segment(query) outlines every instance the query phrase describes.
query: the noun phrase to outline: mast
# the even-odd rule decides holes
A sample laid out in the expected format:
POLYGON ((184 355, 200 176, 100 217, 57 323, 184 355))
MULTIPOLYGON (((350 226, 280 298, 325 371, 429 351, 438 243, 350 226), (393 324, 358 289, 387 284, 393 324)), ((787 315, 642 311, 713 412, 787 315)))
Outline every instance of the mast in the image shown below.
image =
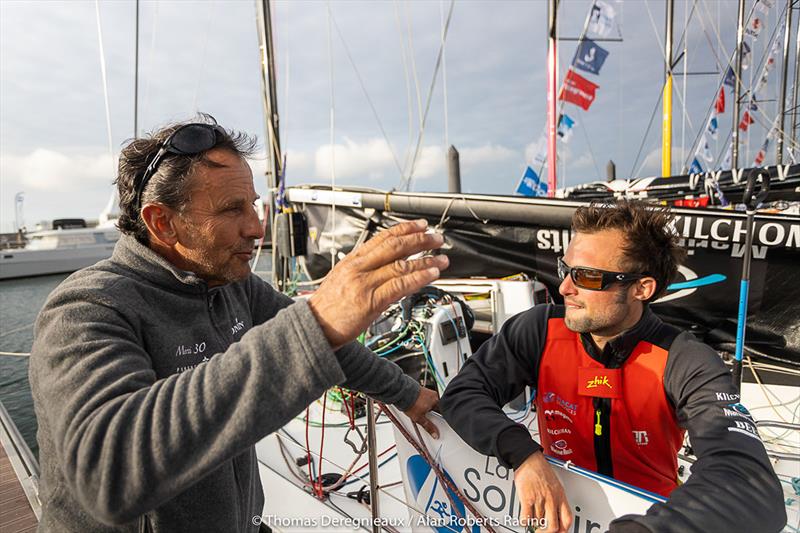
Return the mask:
POLYGON ((783 49, 783 59, 781 73, 781 88, 779 100, 779 129, 777 133, 776 154, 776 164, 780 166, 783 162, 783 152, 785 129, 785 104, 787 88, 787 77, 789 54, 790 37, 792 21, 792 6, 793 0, 787 0, 785 27, 783 49))
POLYGON ((792 127, 791 144, 793 150, 797 142, 798 113, 798 94, 800 83, 800 61, 800 21, 797 26, 796 35, 795 60, 795 69, 794 82, 792 92, 792 127))
MULTIPOLYGON (((261 56, 261 80, 268 160, 267 172, 268 202, 265 216, 271 222, 270 227, 275 229, 275 219, 277 215, 274 196, 277 189, 281 163, 281 151, 279 135, 279 118, 277 104, 277 93, 275 79, 275 70, 273 36, 271 21, 271 7, 270 0, 256 0, 257 9, 259 44, 261 56)), ((284 280, 286 273, 286 259, 280 256, 278 246, 272 246, 272 280, 278 290, 283 290, 284 280)))
POLYGON ((673 83, 672 68, 673 28, 674 0, 667 0, 666 5, 665 40, 665 78, 662 101, 663 105, 662 128, 662 176, 671 176, 672 128, 672 91, 673 83))
POLYGON ((138 105, 139 75, 139 32, 140 10, 140 0, 136 0, 135 9, 135 59, 134 94, 134 139, 138 138, 138 105))
POLYGON ((556 116, 557 112, 556 105, 557 96, 556 92, 557 76, 557 56, 556 51, 557 35, 556 20, 558 0, 549 0, 548 9, 548 56, 547 65, 548 69, 547 90, 548 158, 548 196, 554 196, 557 184, 557 176, 556 172, 557 158, 556 147, 557 135, 556 116))
POLYGON ((742 57, 742 46, 744 33, 743 29, 744 7, 744 0, 739 0, 737 20, 737 37, 734 87, 733 110, 733 115, 731 155, 731 169, 735 171, 738 167, 738 154, 739 136, 738 129, 740 109, 740 94, 741 86, 740 82, 742 57))

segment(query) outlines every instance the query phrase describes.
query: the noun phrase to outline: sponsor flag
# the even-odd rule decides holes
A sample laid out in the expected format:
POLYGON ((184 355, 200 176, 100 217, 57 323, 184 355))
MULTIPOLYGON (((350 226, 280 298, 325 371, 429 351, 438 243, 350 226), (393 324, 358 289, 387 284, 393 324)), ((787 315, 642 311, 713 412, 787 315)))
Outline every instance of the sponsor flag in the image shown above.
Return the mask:
POLYGON ((739 129, 745 132, 748 130, 750 124, 755 123, 751 116, 749 110, 746 110, 738 126, 739 129))
POLYGON ((707 127, 707 132, 711 138, 716 140, 718 137, 718 123, 717 116, 712 114, 707 127))
POLYGON ((721 166, 719 167, 722 169, 729 169, 731 168, 732 156, 732 143, 730 143, 727 150, 726 155, 721 166))
POLYGON ((754 166, 759 166, 763 163, 765 156, 765 151, 764 149, 760 149, 758 153, 756 155, 754 161, 754 166))
POLYGON ((742 45, 742 51, 741 66, 742 70, 746 70, 749 68, 750 64, 751 49, 747 42, 743 40, 742 45))
POLYGON ((557 135, 563 142, 567 143, 571 137, 573 132, 573 128, 575 124, 574 120, 566 114, 560 114, 557 130, 557 135))
POLYGON ((614 27, 615 11, 612 5, 602 0, 597 0, 592 6, 589 19, 588 32, 599 37, 607 37, 612 31, 614 27))
POLYGON ((698 174, 703 172, 703 169, 699 162, 696 156, 693 160, 689 171, 690 171, 691 174, 698 174))
POLYGON ((533 147, 530 160, 531 166, 541 171, 547 161, 547 138, 545 133, 543 132, 533 147))
POLYGON ((765 14, 769 12, 769 9, 773 8, 776 0, 757 0, 755 8, 761 12, 765 14))
POLYGON ((579 45, 573 59, 573 65, 582 70, 594 74, 599 74, 608 54, 606 50, 590 39, 583 39, 579 45))
POLYGON ((723 114, 725 111, 725 102, 724 89, 721 87, 717 98, 715 102, 715 109, 718 114, 723 114))
POLYGON ((595 98, 595 91, 600 87, 586 79, 573 70, 569 70, 565 78, 564 84, 559 95, 559 100, 563 100, 576 105, 587 111, 595 98))
POLYGON ((753 38, 753 40, 757 40, 761 31, 763 27, 763 23, 760 18, 761 17, 755 16, 751 21, 751 22, 745 30, 745 34, 753 38))
POLYGON ((543 196, 547 195, 548 188, 547 183, 543 182, 531 167, 527 167, 525 172, 522 177, 515 192, 517 194, 528 197, 543 196))
POLYGON ((735 83, 735 74, 732 67, 729 66, 724 79, 724 85, 730 87, 734 91, 735 83))
POLYGON ((710 146, 704 135, 698 148, 696 155, 700 156, 707 162, 712 162, 714 158, 713 154, 712 154, 710 146))

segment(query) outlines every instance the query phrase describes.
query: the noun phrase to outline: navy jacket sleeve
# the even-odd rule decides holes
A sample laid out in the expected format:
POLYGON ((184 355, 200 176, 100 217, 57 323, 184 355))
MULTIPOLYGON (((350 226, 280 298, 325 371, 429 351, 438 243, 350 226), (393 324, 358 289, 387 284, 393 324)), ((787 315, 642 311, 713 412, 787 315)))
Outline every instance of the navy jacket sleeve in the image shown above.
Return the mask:
POLYGON ((644 516, 625 516, 612 523, 611 532, 617 531, 614 526, 633 521, 655 532, 755 531, 764 532, 780 531, 787 521, 780 483, 772 467, 753 421, 746 409, 740 403, 728 370, 712 348, 695 340, 691 334, 683 333, 673 342, 664 376, 664 384, 667 395, 675 407, 679 424, 687 429, 692 447, 697 457, 688 480, 672 493, 667 503, 653 505, 644 516))
POLYGON ((546 328, 549 305, 540 305, 513 317, 505 323, 500 332, 484 343, 474 355, 469 358, 458 374, 447 387, 440 401, 441 410, 445 419, 464 441, 479 452, 496 457, 500 463, 507 467, 516 468, 532 453, 542 448, 533 440, 525 427, 509 419, 501 408, 521 393, 527 385, 535 386, 539 359, 546 336, 546 328))

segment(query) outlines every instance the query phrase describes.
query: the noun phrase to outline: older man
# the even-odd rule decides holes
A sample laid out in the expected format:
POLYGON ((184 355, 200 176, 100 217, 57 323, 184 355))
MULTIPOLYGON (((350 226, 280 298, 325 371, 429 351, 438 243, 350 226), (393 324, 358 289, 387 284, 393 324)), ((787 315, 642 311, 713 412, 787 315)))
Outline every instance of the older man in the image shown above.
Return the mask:
POLYGON ((391 302, 435 280, 448 261, 440 255, 407 262, 404 257, 442 245, 441 237, 425 233, 424 222, 402 223, 376 237, 338 264, 309 301, 295 303, 250 273, 249 262, 263 230, 253 206, 257 196, 246 157, 252 153, 254 140, 225 130, 207 116, 203 122, 166 127, 147 138, 134 140, 122 151, 117 181, 122 215, 118 224, 124 234, 110 259, 72 275, 51 294, 38 319, 30 365, 30 379, 39 426, 42 514, 40 531, 208 531, 229 532, 257 530, 264 503, 253 444, 292 419, 331 386, 338 384, 394 404, 435 433, 425 414, 436 404, 436 395, 403 375, 399 368, 351 341, 391 302))
POLYGON ((522 518, 547 518, 548 531, 571 531, 572 514, 563 489, 544 457, 545 453, 668 497, 668 503, 652 505, 645 517, 624 516, 611 524, 611 532, 779 531, 786 522, 782 491, 750 415, 741 405, 729 373, 716 353, 689 334, 662 322, 648 306, 665 292, 683 256, 669 227, 670 212, 637 202, 621 202, 615 205, 580 207, 573 217, 574 236, 558 266, 564 305, 540 305, 513 318, 472 356, 447 388, 440 402, 446 419, 468 444, 515 470, 514 481, 522 506, 522 518), (528 387, 535 389, 540 443, 534 442, 526 428, 508 419, 500 408, 528 387), (686 429, 697 457, 689 481, 678 486, 677 457, 686 429))

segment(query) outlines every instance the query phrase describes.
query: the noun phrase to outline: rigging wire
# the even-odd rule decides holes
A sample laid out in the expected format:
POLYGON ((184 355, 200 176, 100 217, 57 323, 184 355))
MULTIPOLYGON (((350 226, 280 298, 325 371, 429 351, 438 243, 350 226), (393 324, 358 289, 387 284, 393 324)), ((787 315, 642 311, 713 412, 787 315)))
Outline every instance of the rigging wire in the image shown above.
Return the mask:
MULTIPOLYGON (((707 109, 701 124, 707 124, 712 112, 716 100, 716 96, 724 86, 724 80, 727 73, 727 69, 732 67, 733 62, 738 50, 734 49, 730 54, 727 64, 722 71, 722 75, 714 93, 714 97, 707 109)), ((689 157, 693 157, 700 139, 706 127, 702 129, 698 130, 689 152, 689 157)), ((744 27, 748 26, 755 9, 756 3, 754 3, 749 12, 744 23, 744 27)), ((735 78, 734 83, 744 84, 741 79, 740 74, 733 69, 735 78)), ((739 118, 734 116, 733 120, 738 124, 739 118)), ((687 159, 682 166, 686 168, 688 161, 687 159)))
POLYGON ((212 23, 215 20, 213 16, 217 6, 217 0, 211 0, 208 7, 203 35, 202 51, 200 55, 200 63, 198 69, 193 92, 192 103, 192 112, 196 114, 199 110, 197 105, 202 75, 204 74, 206 63, 209 38, 212 23))
POLYGON ((445 150, 447 150, 449 146, 448 103, 447 78, 446 61, 446 55, 444 27, 444 0, 440 0, 439 4, 441 33, 442 61, 443 100, 444 124, 444 132, 445 150))
POLYGON ((150 70, 146 79, 143 102, 142 103, 140 116, 144 116, 148 109, 150 93, 151 81, 155 76, 153 75, 154 67, 154 55, 156 47, 159 9, 160 2, 154 2, 153 17, 152 25, 153 24, 147 65, 150 70))
POLYGON ((379 116, 376 108, 368 92, 363 79, 357 66, 356 65, 349 48, 334 16, 331 17, 334 26, 344 48, 347 57, 356 75, 363 93, 368 103, 379 128, 390 151, 393 160, 402 179, 403 170, 400 164, 393 146, 386 132, 382 122, 379 116))
POLYGON ((422 110, 421 91, 419 82, 413 43, 413 34, 411 26, 411 19, 409 6, 409 2, 405 1, 405 13, 407 32, 407 36, 413 77, 415 84, 417 104, 418 123, 422 124, 423 119, 422 110))
POLYGON ((112 168, 112 176, 116 174, 115 155, 113 145, 112 127, 111 120, 109 98, 108 84, 102 29, 99 0, 95 0, 95 8, 97 32, 99 47, 101 73, 105 108, 107 136, 111 166, 112 168))
POLYGON ((427 118, 430 107, 438 73, 441 63, 445 43, 455 4, 455 0, 451 0, 442 38, 434 69, 428 94, 424 113, 422 119, 416 145, 408 174, 404 181, 401 184, 401 189, 410 190, 424 135, 427 118))
MULTIPOLYGON (((582 117, 581 128, 584 134, 591 158, 599 179, 600 180, 602 179, 602 175, 593 151, 585 123, 585 119, 586 113, 582 113, 582 117)), ((564 186, 566 186, 566 177, 564 177, 564 186)))
POLYGON ((653 121, 660 106, 663 94, 663 90, 659 92, 658 98, 652 112, 644 135, 640 144, 640 146, 630 172, 628 179, 632 179, 634 175, 638 175, 640 173, 646 162, 647 158, 642 162, 642 166, 637 169, 634 174, 634 170, 640 158, 652 126, 653 121))
MULTIPOLYGON (((765 54, 763 55, 757 68, 751 69, 749 88, 747 92, 743 97, 747 97, 749 103, 753 103, 758 104, 758 100, 754 98, 756 96, 752 82, 753 74, 757 69, 759 72, 759 79, 765 74, 768 63, 768 59, 775 39, 780 37, 780 29, 783 25, 779 24, 776 27, 767 43, 765 54)), ((771 119, 757 104, 755 110, 748 105, 746 108, 751 118, 758 121, 758 114, 763 116, 768 125, 763 122, 759 121, 759 124, 766 129, 768 133, 771 131, 784 136, 784 142, 787 147, 787 151, 794 162, 796 160, 791 154, 791 145, 800 145, 789 137, 787 138, 785 131, 779 127, 777 120, 771 119)), ((725 143, 725 148, 717 159, 721 157, 729 151, 731 142, 732 142, 730 132, 725 143)), ((786 12, 785 7, 778 20, 785 19, 786 12)), ((736 122, 736 127, 738 127, 739 117, 733 117, 736 122)), ((747 132, 749 140, 750 131, 749 127, 747 132)), ((749 141, 748 144, 748 157, 749 155, 749 141)), ((747 156, 744 160, 750 160, 747 156)))
MULTIPOLYGON (((658 31, 655 24, 649 5, 649 0, 645 0, 645 5, 648 15, 651 24, 661 51, 661 58, 666 64, 667 60, 665 55, 664 48, 658 35, 658 31)), ((679 101, 685 112, 686 106, 685 102, 680 93, 673 90, 679 101)), ((684 42, 684 38, 686 35, 686 27, 685 27, 681 38, 679 41, 679 46, 684 42)), ((691 130, 695 129, 688 115, 685 115, 691 130)), ((670 73, 674 65, 670 64, 669 67, 670 73)), ((684 60, 684 73, 686 70, 686 63, 684 60)), ((664 85, 662 85, 662 93, 663 91, 664 85)), ((670 154, 670 158, 672 158, 672 154, 670 154)))
POLYGON ((401 20, 397 4, 397 0, 393 0, 395 16, 395 21, 398 31, 402 64, 404 77, 406 88, 406 100, 408 124, 408 137, 405 152, 403 159, 402 173, 404 176, 411 154, 411 147, 413 143, 413 121, 412 104, 411 87, 408 62, 407 60, 401 20))
POLYGON ((330 167, 331 189, 331 234, 333 241, 330 248, 331 262, 331 269, 335 267, 336 257, 336 217, 335 184, 336 180, 335 167, 335 103, 334 80, 334 65, 332 35, 332 31, 331 26, 333 17, 330 2, 330 0, 326 1, 327 11, 327 40, 329 64, 330 98, 330 167))

